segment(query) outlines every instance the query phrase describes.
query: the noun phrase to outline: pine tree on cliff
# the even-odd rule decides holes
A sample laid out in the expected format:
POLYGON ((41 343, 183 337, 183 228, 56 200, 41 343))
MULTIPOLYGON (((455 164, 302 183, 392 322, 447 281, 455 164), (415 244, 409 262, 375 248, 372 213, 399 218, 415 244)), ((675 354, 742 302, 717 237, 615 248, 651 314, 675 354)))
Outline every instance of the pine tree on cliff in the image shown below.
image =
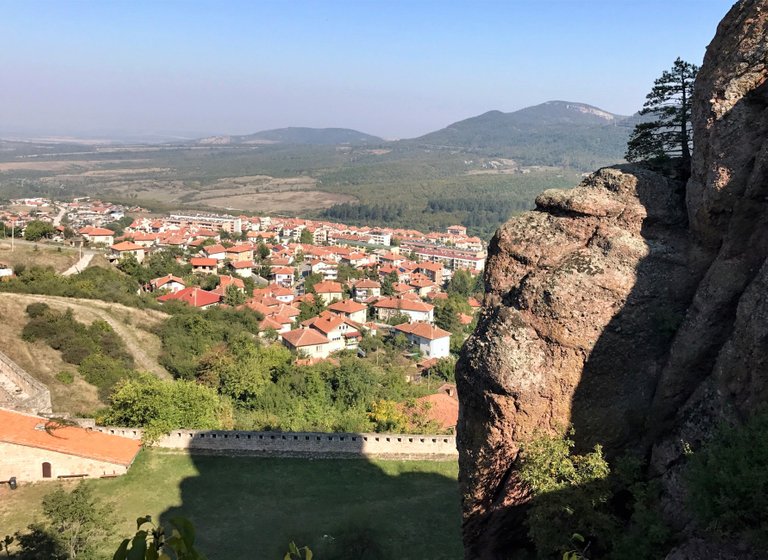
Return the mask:
POLYGON ((629 139, 625 157, 629 162, 644 161, 662 161, 672 158, 680 158, 680 169, 686 179, 690 172, 692 136, 691 125, 691 103, 694 81, 699 68, 677 57, 671 70, 666 71, 654 82, 654 86, 647 97, 640 115, 653 115, 654 120, 642 122, 636 125, 629 139))

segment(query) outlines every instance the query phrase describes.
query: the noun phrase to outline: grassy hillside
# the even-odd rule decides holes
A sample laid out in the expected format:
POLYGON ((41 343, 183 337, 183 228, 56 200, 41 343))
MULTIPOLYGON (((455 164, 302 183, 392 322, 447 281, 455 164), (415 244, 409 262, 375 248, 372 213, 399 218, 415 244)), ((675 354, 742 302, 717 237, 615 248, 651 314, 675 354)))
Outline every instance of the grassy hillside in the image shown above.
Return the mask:
POLYGON ((77 368, 63 361, 60 352, 52 349, 44 341, 30 342, 22 340, 21 333, 28 320, 25 310, 30 303, 42 302, 59 311, 72 309, 76 319, 89 324, 97 319, 106 320, 125 343, 134 359, 137 369, 149 371, 163 378, 170 378, 169 374, 157 362, 161 346, 158 337, 146 330, 158 323, 165 315, 157 311, 143 310, 98 301, 37 295, 0 293, 0 315, 5 323, 0 331, 0 350, 50 389, 54 411, 74 413, 91 413, 108 404, 99 398, 96 388, 84 381, 77 373, 77 368), (61 370, 73 373, 74 381, 70 384, 64 383, 56 377, 61 370))
MULTIPOLYGON (((364 557, 398 560, 447 560, 461 557, 460 524, 461 519, 455 462, 280 459, 237 457, 190 456, 152 451, 143 451, 127 475, 117 479, 89 481, 97 495, 113 504, 116 517, 114 546, 104 554, 114 551, 121 539, 135 533, 135 518, 146 514, 165 520, 174 515, 188 516, 196 525, 200 547, 210 560, 250 559, 263 560, 282 558, 290 541, 310 546, 318 558, 334 558, 339 549, 366 543, 381 554, 364 557)), ((39 516, 42 496, 60 484, 72 489, 74 483, 48 483, 24 486, 0 500, 0 530, 7 534, 22 529, 39 516)))

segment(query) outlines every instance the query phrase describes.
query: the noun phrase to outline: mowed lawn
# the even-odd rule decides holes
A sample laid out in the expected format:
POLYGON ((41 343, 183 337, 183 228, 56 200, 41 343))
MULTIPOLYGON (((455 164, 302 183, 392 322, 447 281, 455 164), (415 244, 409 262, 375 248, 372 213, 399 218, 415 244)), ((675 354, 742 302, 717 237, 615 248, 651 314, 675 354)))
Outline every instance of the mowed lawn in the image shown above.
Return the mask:
MULTIPOLYGON (((98 496, 114 504, 117 519, 115 545, 135 531, 135 518, 147 514, 166 521, 175 515, 184 515, 193 521, 197 529, 200 548, 211 560, 282 559, 290 541, 310 546, 319 560, 335 558, 440 559, 462 558, 460 534, 460 509, 456 463, 441 461, 370 461, 362 459, 326 460, 199 456, 143 451, 129 473, 121 478, 91 481, 98 496), (368 555, 345 555, 359 547, 369 551, 368 555)), ((56 485, 40 483, 23 487, 13 492, 3 490, 0 496, 0 537, 22 528, 40 516, 40 499, 56 485)))

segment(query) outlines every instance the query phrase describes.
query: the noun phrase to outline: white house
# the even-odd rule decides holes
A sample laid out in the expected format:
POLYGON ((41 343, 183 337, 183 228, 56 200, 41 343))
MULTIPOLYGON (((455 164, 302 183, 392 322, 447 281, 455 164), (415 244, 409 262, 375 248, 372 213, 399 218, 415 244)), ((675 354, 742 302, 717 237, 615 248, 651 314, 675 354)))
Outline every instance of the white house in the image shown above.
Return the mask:
POLYGON ((396 330, 404 334, 412 345, 417 346, 423 355, 430 358, 440 358, 449 356, 450 352, 450 339, 451 333, 428 323, 422 322, 416 322, 412 323, 406 323, 395 327, 396 330))
POLYGON ((379 321, 386 321, 400 314, 409 316, 411 324, 419 321, 431 323, 434 321, 434 306, 419 300, 415 300, 404 297, 384 297, 372 305, 376 312, 376 316, 379 321))
POLYGON ((313 358, 326 358, 331 352, 331 347, 329 339, 317 330, 308 327, 304 327, 282 333, 280 337, 284 345, 288 348, 304 354, 308 357, 313 358))
POLYGON ((365 323, 367 319, 367 306, 363 304, 348 299, 331 304, 328 308, 328 310, 344 316, 357 323, 365 323))
POLYGON ((168 275, 150 280, 150 285, 153 291, 161 289, 167 290, 173 294, 182 290, 186 287, 184 280, 169 273, 168 275))

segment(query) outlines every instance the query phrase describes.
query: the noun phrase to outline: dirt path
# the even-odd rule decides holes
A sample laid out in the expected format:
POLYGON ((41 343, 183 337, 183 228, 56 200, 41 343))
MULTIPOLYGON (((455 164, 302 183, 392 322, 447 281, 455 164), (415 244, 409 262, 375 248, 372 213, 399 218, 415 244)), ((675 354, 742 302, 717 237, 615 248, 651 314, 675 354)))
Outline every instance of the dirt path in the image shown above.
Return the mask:
POLYGON ((136 326, 126 326, 125 322, 115 318, 115 314, 130 319, 131 323, 137 321, 145 321, 146 326, 151 326, 164 319, 166 315, 158 311, 133 309, 122 305, 93 300, 87 300, 54 296, 7 293, 0 293, 0 298, 12 298, 30 303, 35 302, 44 302, 56 308, 61 309, 71 308, 78 319, 89 321, 100 319, 106 321, 124 341, 135 362, 137 369, 150 372, 163 379, 171 379, 171 375, 157 362, 157 355, 159 351, 159 341, 156 336, 143 331, 136 326), (153 348, 152 356, 146 349, 153 348))
POLYGON ((61 274, 64 276, 68 276, 76 274, 82 271, 87 268, 94 256, 94 253, 86 253, 80 260, 64 272, 61 274))

